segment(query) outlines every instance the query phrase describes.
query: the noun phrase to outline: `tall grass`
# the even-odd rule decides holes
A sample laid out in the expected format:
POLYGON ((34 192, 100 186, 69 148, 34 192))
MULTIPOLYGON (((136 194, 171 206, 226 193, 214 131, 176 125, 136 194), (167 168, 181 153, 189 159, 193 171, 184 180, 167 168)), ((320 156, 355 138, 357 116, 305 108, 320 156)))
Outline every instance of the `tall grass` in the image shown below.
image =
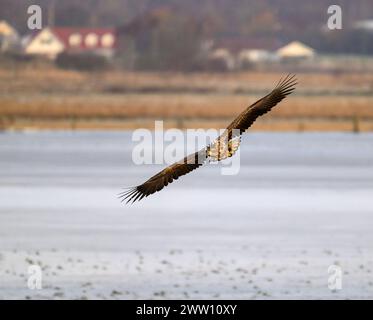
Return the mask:
MULTIPOLYGON (((37 70, 27 68, 23 70, 0 70, 0 127, 5 128, 27 122, 35 125, 43 123, 53 127, 53 123, 75 124, 102 127, 101 122, 111 123, 108 127, 141 127, 144 120, 167 119, 171 125, 182 127, 194 126, 200 122, 202 127, 207 125, 227 123, 245 108, 270 90, 282 75, 277 73, 253 73, 249 72, 217 74, 194 73, 190 74, 168 73, 125 73, 121 72, 99 73, 82 73, 71 71, 63 71, 49 68, 37 70)), ((370 128, 370 124, 373 120, 373 74, 333 74, 306 73, 297 75, 299 83, 295 94, 285 100, 270 113, 259 124, 266 127, 277 128, 294 127, 301 131, 309 129, 309 122, 324 124, 325 130, 334 122, 336 127, 356 128, 363 130, 370 128)))

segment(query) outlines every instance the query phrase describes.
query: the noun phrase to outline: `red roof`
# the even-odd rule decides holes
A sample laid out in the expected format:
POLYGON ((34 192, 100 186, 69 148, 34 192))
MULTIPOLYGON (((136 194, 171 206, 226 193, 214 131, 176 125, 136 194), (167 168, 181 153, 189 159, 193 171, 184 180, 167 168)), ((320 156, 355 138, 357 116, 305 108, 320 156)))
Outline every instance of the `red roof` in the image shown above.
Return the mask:
POLYGON ((90 50, 99 49, 110 49, 115 48, 116 44, 116 36, 114 28, 90 28, 58 27, 50 28, 52 32, 64 45, 66 49, 90 50), (86 42, 87 35, 95 35, 97 38, 97 44, 89 46, 86 42), (104 45, 102 40, 105 35, 112 35, 114 41, 109 45, 104 45), (70 42, 70 37, 73 35, 80 35, 81 41, 77 44, 73 46, 70 42))

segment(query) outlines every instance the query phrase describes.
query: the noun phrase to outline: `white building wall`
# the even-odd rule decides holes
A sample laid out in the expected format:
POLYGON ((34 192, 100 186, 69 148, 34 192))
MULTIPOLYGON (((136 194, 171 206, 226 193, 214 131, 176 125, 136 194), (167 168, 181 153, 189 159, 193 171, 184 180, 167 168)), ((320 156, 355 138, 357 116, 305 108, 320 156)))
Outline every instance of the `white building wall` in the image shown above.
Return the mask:
POLYGON ((43 30, 26 44, 25 51, 26 54, 35 55, 43 55, 49 57, 47 58, 55 59, 59 53, 64 52, 64 46, 62 42, 51 32, 49 28, 43 30))

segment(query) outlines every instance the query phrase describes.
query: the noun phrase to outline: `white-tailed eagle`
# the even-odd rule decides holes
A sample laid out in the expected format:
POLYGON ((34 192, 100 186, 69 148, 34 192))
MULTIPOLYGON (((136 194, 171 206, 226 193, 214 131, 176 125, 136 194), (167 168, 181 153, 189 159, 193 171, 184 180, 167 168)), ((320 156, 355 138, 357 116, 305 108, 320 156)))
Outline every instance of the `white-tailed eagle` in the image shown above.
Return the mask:
POLYGON ((181 176, 185 175, 201 166, 207 161, 219 161, 232 156, 238 150, 240 143, 240 137, 254 122, 257 118, 267 113, 287 96, 293 92, 297 83, 295 75, 289 75, 281 79, 274 89, 267 95, 248 107, 235 119, 229 125, 220 137, 219 137, 211 144, 199 151, 189 155, 183 159, 169 166, 155 175, 139 186, 127 189, 119 195, 122 201, 133 202, 138 201, 156 192, 161 190, 169 184, 176 180, 181 176))

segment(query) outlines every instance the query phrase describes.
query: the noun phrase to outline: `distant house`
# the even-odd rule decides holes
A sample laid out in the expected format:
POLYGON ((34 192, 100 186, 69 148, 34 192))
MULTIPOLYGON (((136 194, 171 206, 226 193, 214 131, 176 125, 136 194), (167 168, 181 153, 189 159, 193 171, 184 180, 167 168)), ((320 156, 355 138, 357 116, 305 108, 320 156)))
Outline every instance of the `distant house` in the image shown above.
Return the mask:
POLYGON ((116 43, 116 38, 115 29, 109 28, 81 28, 59 27, 53 28, 45 28, 26 38, 24 45, 24 53, 31 55, 38 55, 45 56, 51 59, 55 59, 60 53, 64 52, 80 54, 81 53, 92 53, 108 57, 112 57, 115 51, 116 43))
POLYGON ((19 45, 19 35, 17 31, 9 24, 5 21, 0 21, 0 52, 11 51, 17 49, 19 45))
POLYGON ((232 70, 235 68, 235 64, 236 64, 235 58, 228 49, 223 48, 219 48, 212 51, 209 56, 210 64, 213 69, 220 70, 232 70))
POLYGON ((277 50, 276 53, 280 59, 308 59, 312 58, 316 55, 316 51, 312 48, 298 41, 294 41, 277 50))
MULTIPOLYGON (((224 59, 226 60, 228 69, 239 68, 263 62, 276 60, 277 56, 274 54, 275 49, 279 47, 281 43, 277 39, 244 37, 230 37, 216 40, 213 45, 213 49, 210 54, 211 58, 215 58, 217 56, 217 52, 221 52, 225 51, 224 59), (232 58, 234 61, 232 64, 232 58)), ((222 54, 219 55, 223 58, 222 54)))
POLYGON ((277 58, 275 54, 271 51, 270 51, 263 49, 244 49, 239 53, 238 60, 240 65, 243 65, 247 63, 249 64, 253 64, 268 61, 273 61, 277 58))

